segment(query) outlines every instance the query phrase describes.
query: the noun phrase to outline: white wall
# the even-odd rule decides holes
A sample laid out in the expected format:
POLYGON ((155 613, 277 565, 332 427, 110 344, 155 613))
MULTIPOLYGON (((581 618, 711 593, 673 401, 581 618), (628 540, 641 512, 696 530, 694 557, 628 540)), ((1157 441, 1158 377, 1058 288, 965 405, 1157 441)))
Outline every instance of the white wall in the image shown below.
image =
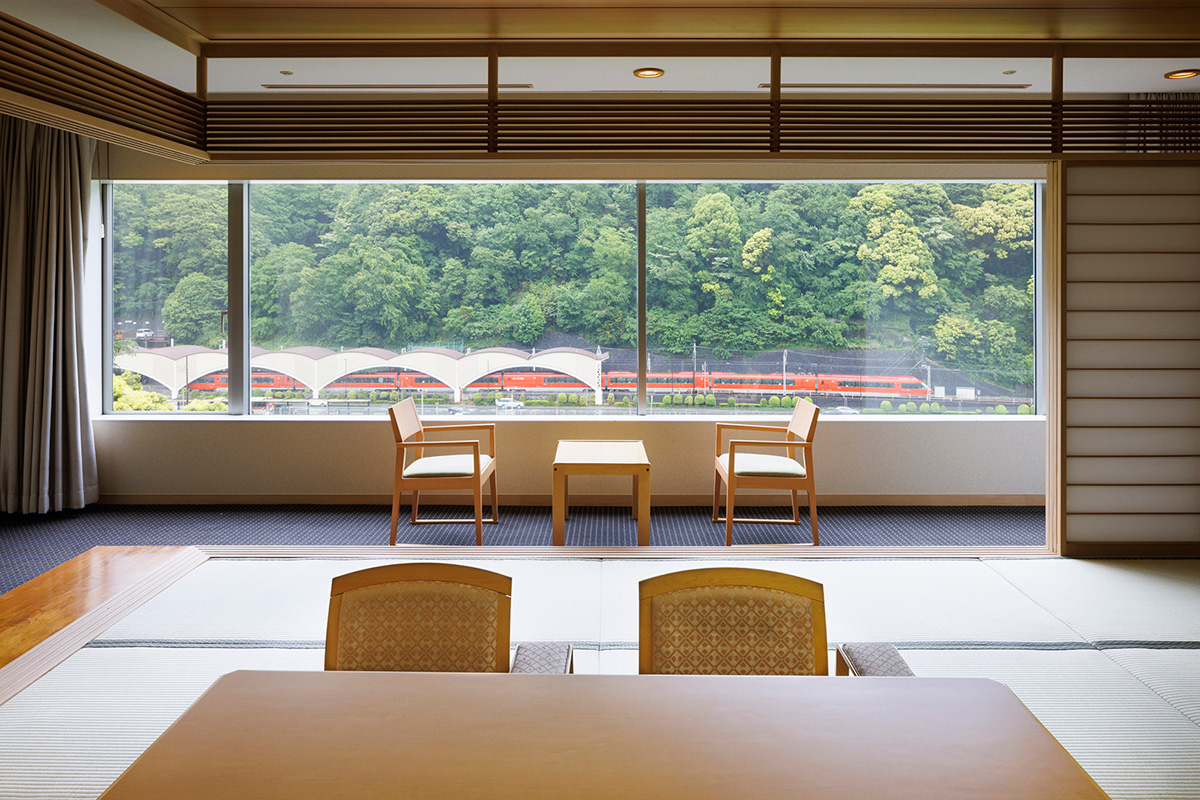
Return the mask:
MULTIPOLYGON (((395 450, 387 418, 137 418, 111 416, 94 420, 102 496, 109 501, 385 502, 390 499, 395 450)), ((813 450, 818 494, 824 503, 954 503, 959 502, 1042 503, 1046 480, 1046 423, 1037 417, 899 418, 829 416, 820 420, 813 450)), ((608 418, 497 419, 498 476, 502 503, 548 504, 551 490, 551 461, 559 438, 643 439, 652 465, 652 493, 656 504, 704 503, 713 490, 714 418, 608 418)), ((572 494, 584 502, 619 502, 629 490, 627 479, 580 478, 572 482, 572 494)))
MULTIPOLYGON (((296 502, 389 501, 395 450, 386 418, 204 418, 100 417, 96 406, 95 430, 102 496, 109 501, 235 500, 296 502)), ((815 447, 817 491, 823 502, 935 503, 990 502, 1042 504, 1046 488, 1046 422, 1040 418, 864 418, 825 417, 819 424, 815 447)), ((210 165, 192 167, 104 145, 99 168, 104 177, 122 179, 342 178, 579 180, 594 179, 874 179, 1039 179, 1047 176, 1044 163, 817 162, 804 159, 713 161, 678 160, 577 162, 568 159, 459 163, 210 165)), ((499 487, 504 503, 548 504, 551 488, 550 465, 559 438, 643 438, 653 466, 652 489, 655 503, 703 503, 712 496, 713 416, 693 420, 664 418, 618 419, 553 418, 498 421, 499 487)), ((572 495, 583 501, 619 501, 628 489, 620 479, 581 479, 572 483, 572 495)))

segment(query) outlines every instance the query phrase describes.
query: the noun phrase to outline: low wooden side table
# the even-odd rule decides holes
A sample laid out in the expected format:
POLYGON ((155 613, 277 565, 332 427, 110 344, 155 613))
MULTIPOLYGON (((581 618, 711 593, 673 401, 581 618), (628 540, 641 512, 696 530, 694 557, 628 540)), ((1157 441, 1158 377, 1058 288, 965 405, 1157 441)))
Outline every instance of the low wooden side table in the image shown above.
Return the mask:
POLYGON ((552 545, 565 546, 565 522, 568 517, 568 478, 572 475, 632 475, 632 518, 638 519, 638 546, 649 546, 650 490, 650 466, 642 440, 559 440, 553 467, 553 516, 552 545))

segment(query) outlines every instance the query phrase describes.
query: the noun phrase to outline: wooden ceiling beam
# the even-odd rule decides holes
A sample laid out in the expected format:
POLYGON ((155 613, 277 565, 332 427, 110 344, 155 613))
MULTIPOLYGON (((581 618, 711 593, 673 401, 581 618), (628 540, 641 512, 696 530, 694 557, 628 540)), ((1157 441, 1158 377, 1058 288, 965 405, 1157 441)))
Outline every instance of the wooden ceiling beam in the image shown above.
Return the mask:
POLYGON ((797 40, 793 39, 697 40, 498 40, 444 40, 282 41, 278 40, 216 41, 205 44, 200 51, 208 59, 269 58, 414 58, 430 57, 487 58, 494 47, 500 57, 768 57, 777 46, 782 57, 841 57, 864 58, 907 57, 934 58, 998 57, 1011 58, 1051 58, 1060 53, 1065 58, 1200 58, 1200 44, 1148 41, 1082 41, 1070 42, 1014 40, 797 40))
POLYGON ((208 38, 146 0, 94 0, 100 4, 136 23, 156 35, 195 55, 199 55, 204 44, 208 42, 208 38))

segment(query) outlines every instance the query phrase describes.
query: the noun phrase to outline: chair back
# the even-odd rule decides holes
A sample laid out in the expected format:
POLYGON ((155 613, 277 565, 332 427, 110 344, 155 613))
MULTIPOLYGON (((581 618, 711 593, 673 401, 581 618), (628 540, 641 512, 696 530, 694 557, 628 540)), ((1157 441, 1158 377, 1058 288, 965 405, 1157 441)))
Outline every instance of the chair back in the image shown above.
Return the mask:
POLYGON ((819 413, 819 408, 814 404, 806 400, 798 400, 787 429, 788 438, 796 437, 807 442, 812 442, 819 413))
POLYGON ((645 674, 828 675, 828 657, 822 585, 799 577, 763 570, 739 568, 709 568, 672 573, 640 582, 639 672, 645 674))
POLYGON ((415 436, 419 442, 423 437, 423 429, 413 398, 408 398, 390 406, 388 412, 396 443, 404 442, 415 436))
POLYGON ((325 653, 325 670, 473 672, 509 672, 511 577, 471 567, 435 563, 387 564, 337 577, 332 583, 325 653))

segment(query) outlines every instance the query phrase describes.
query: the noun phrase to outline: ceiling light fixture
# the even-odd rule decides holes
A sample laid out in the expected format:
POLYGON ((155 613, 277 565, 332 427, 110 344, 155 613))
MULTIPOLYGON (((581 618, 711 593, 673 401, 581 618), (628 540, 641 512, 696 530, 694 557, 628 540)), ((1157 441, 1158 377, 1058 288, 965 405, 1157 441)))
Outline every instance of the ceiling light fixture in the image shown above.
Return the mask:
POLYGON ((287 70, 281 70, 279 74, 286 76, 290 76, 294 74, 293 71, 287 70))
POLYGON ((1011 75, 1016 74, 1017 70, 1006 70, 1002 72, 1002 74, 1007 75, 1011 75))
POLYGON ((664 69, 656 67, 644 67, 633 70, 633 74, 639 78, 650 79, 662 77, 665 73, 664 69))
POLYGON ((1166 73, 1164 77, 1168 79, 1183 79, 1195 77, 1200 74, 1200 69, 1194 68, 1187 68, 1166 73))

